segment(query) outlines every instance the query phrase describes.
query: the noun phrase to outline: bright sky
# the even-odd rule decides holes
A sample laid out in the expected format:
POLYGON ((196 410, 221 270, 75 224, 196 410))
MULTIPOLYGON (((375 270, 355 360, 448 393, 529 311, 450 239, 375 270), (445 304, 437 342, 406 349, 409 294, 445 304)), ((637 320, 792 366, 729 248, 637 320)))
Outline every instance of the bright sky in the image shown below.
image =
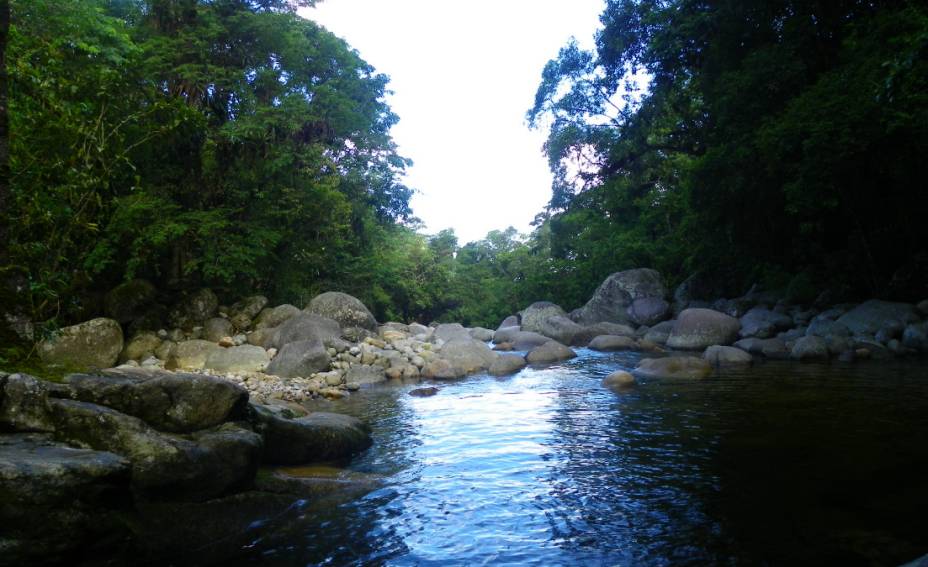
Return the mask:
POLYGON ((428 234, 454 227, 461 244, 482 238, 488 231, 513 226, 526 233, 532 220, 550 198, 551 175, 541 149, 546 134, 526 128, 525 113, 532 105, 543 67, 573 35, 584 46, 591 46, 604 0, 326 0, 313 9, 302 10, 303 15, 319 23, 352 45, 369 64, 391 77, 389 103, 401 120, 392 132, 402 155, 415 161, 407 177, 407 184, 420 192, 412 199, 413 212, 426 223, 428 234))

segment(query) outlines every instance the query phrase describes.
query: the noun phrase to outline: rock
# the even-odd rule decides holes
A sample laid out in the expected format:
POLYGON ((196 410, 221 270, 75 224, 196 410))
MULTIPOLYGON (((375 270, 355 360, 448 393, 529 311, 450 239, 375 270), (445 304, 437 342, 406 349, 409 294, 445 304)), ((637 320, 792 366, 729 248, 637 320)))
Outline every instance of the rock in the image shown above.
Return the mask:
POLYGON ((90 403, 67 400, 51 400, 56 420, 55 438, 86 448, 111 452, 126 458, 130 462, 132 471, 131 478, 133 489, 155 498, 202 501, 250 486, 256 473, 263 442, 259 435, 228 423, 217 428, 199 431, 186 437, 155 431, 138 418, 127 415, 110 408, 90 403))
POLYGON ((831 355, 838 355, 844 352, 851 351, 853 350, 853 344, 848 337, 832 336, 827 337, 823 337, 827 344, 828 350, 831 355))
POLYGON ((97 544, 103 549, 117 545, 129 535, 119 517, 132 497, 129 491, 129 462, 113 453, 72 448, 53 441, 47 436, 34 434, 0 435, 0 524, 3 528, 0 543, 3 552, 0 564, 10 565, 68 564, 97 544))
POLYGON ((711 365, 707 360, 690 356, 676 356, 661 358, 650 358, 641 360, 638 366, 633 373, 639 376, 661 378, 705 378, 711 374, 711 365))
POLYGON ((409 325, 409 331, 411 335, 416 336, 427 335, 430 333, 430 329, 427 327, 418 323, 413 323, 409 325))
POLYGON ((264 447, 263 462, 268 464, 283 465, 295 465, 313 462, 346 461, 372 444, 369 427, 357 418, 347 415, 319 412, 315 412, 305 417, 296 419, 286 419, 276 415, 262 406, 252 404, 255 428, 264 438, 264 447))
POLYGON ((907 324, 917 321, 919 317, 914 306, 907 303, 899 303, 877 300, 869 300, 857 306, 838 318, 838 322, 846 326, 853 335, 863 336, 874 335, 882 329, 889 327, 894 327, 902 330, 907 324))
POLYGON ((566 312, 559 306, 553 303, 545 301, 540 301, 532 304, 521 312, 521 330, 543 334, 546 327, 546 322, 549 318, 558 317, 569 320, 566 312))
POLYGON ((726 346, 715 345, 709 347, 702 357, 715 367, 738 366, 752 365, 753 361, 753 357, 747 352, 739 348, 726 346))
POLYGON ((783 340, 778 338, 771 339, 765 339, 760 342, 761 354, 768 358, 775 359, 783 359, 788 357, 791 351, 791 350, 783 340))
POLYGON ((848 337, 851 333, 847 326, 841 323, 831 320, 820 318, 815 318, 810 323, 806 331, 806 336, 833 337, 848 337))
POLYGON ((323 343, 318 339, 312 340, 301 340, 285 344, 267 367, 266 373, 287 378, 298 377, 308 377, 312 374, 327 369, 332 361, 323 343))
POLYGON ((637 350, 638 344, 636 340, 630 337, 625 336, 601 335, 593 339, 588 345, 590 349, 600 351, 610 351, 633 350, 637 350))
POLYGON ((327 292, 317 296, 311 300, 305 311, 331 319, 337 322, 342 328, 357 327, 371 331, 376 331, 377 323, 373 315, 361 301, 350 295, 339 292, 327 292))
POLYGON ((468 330, 458 323, 452 323, 448 324, 439 324, 434 330, 429 341, 434 343, 440 340, 446 342, 458 339, 471 339, 471 336, 468 330))
POLYGON ((218 343, 225 337, 231 337, 234 333, 234 325, 227 319, 219 317, 214 317, 205 321, 203 334, 205 339, 214 343, 218 343))
POLYGON ((463 377, 465 375, 450 362, 444 359, 436 359, 427 363, 422 372, 426 378, 435 379, 451 379, 463 377))
POLYGON ((470 328, 470 336, 474 339, 483 342, 487 342, 492 341, 494 335, 494 331, 490 329, 480 327, 470 328))
POLYGON ((495 351, 510 351, 514 350, 512 343, 506 342, 494 344, 493 349, 495 351))
POLYGON ((159 359, 163 361, 167 361, 171 360, 175 352, 177 345, 177 343, 170 341, 163 341, 159 347, 155 350, 154 355, 159 359))
POLYGON ((566 316, 557 316, 546 319, 541 325, 541 334, 564 344, 583 346, 588 342, 584 335, 585 328, 574 322, 566 316))
POLYGON ((588 325, 604 321, 619 323, 626 323, 629 319, 627 311, 629 306, 637 299, 651 297, 663 299, 667 295, 667 291, 659 273, 651 269, 642 268, 612 274, 602 283, 585 306, 579 309, 573 318, 577 323, 588 325))
MULTIPOLYGON (((229 336, 223 336, 218 342, 218 346, 225 348, 230 348, 236 346, 236 342, 234 338, 229 336)), ((263 348, 256 345, 249 345, 258 348, 263 348)), ((207 367, 209 367, 208 364, 207 362, 207 367)))
POLYGON ((924 316, 928 316, 928 299, 926 299, 921 301, 916 305, 916 309, 924 316))
POLYGON ((143 279, 135 279, 121 284, 106 294, 104 298, 104 315, 122 324, 127 324, 142 316, 156 299, 157 291, 151 283, 143 279))
POLYGON ((712 309, 736 318, 740 318, 743 317, 754 303, 753 301, 747 298, 737 298, 735 299, 720 299, 714 302, 711 307, 712 309))
POLYGON ((279 326, 291 318, 298 315, 303 312, 295 306, 288 304, 284 304, 273 308, 266 308, 262 309, 252 322, 252 327, 255 331, 262 329, 274 328, 279 326))
POLYGON ((209 353, 205 363, 205 368, 222 373, 239 373, 256 372, 265 370, 270 362, 270 358, 266 350, 258 346, 250 345, 243 345, 224 348, 209 353))
POLYGON ((503 320, 497 328, 497 330, 502 329, 508 327, 520 327, 520 318, 516 315, 510 315, 503 320))
POLYGON ((773 337, 779 332, 789 329, 793 324, 792 318, 786 315, 774 312, 764 308, 756 307, 747 312, 740 320, 741 326, 740 336, 743 338, 749 338, 754 337, 763 339, 773 337))
POLYGON ((119 362, 125 362, 129 360, 141 361, 155 354, 163 341, 157 334, 150 331, 138 333, 125 346, 119 357, 119 362))
POLYGON ((620 390, 627 389, 635 385, 636 381, 635 377, 630 373, 622 370, 618 370, 605 377, 603 381, 603 386, 611 389, 620 390))
POLYGON ((504 376, 514 374, 526 366, 527 362, 523 356, 515 354, 499 355, 489 368, 489 374, 496 376, 504 376))
POLYGON ((386 381, 385 371, 381 366, 361 365, 352 365, 349 369, 345 377, 346 383, 351 384, 363 385, 380 383, 386 381))
POLYGON ((105 368, 115 365, 123 348, 123 335, 119 323, 113 319, 97 318, 86 322, 60 329, 52 337, 41 342, 38 346, 38 353, 43 362, 49 365, 76 369, 105 368))
POLYGON ((487 370, 493 363, 499 355, 493 352, 485 343, 469 338, 452 340, 443 346, 440 353, 441 358, 452 364, 459 374, 466 375, 487 370))
POLYGON ((790 354, 790 358, 801 361, 818 360, 828 360, 829 356, 829 351, 827 342, 823 338, 815 336, 806 336, 797 340, 792 349, 790 354))
POLYGON ((70 397, 78 401, 107 406, 121 412, 141 419, 157 430, 176 433, 188 433, 217 426, 225 422, 241 418, 248 399, 248 391, 234 383, 211 376, 200 374, 188 374, 149 369, 112 369, 90 374, 71 374, 64 379, 70 388, 70 397))
POLYGON ((50 406, 48 401, 49 393, 48 383, 26 374, 14 374, 7 376, 0 377, 0 430, 11 430, 21 432, 49 432, 53 430, 53 423, 50 406))
POLYGON ((328 347, 340 342, 342 331, 338 322, 326 317, 310 313, 302 313, 289 319, 279 327, 271 339, 269 346, 280 348, 293 342, 312 340, 318 340, 328 347))
POLYGON ((204 340, 191 340, 178 343, 171 356, 166 362, 167 369, 194 370, 204 369, 208 357, 215 352, 223 349, 215 343, 204 340))
POLYGON ((550 340, 548 342, 534 348, 527 354, 526 359, 530 364, 546 364, 570 359, 576 357, 576 353, 568 347, 556 341, 550 340))
POLYGON ((701 350, 713 345, 728 345, 733 343, 737 338, 741 323, 733 317, 712 310, 700 308, 690 308, 681 312, 674 325, 666 344, 671 348, 693 350, 701 350))
POLYGON ((195 326, 200 325, 215 314, 218 308, 218 298, 209 288, 203 288, 181 299, 169 312, 169 321, 172 326, 189 330, 195 326))
POLYGON ((928 352, 928 321, 912 324, 907 326, 903 334, 902 343, 905 347, 922 352, 928 352))
POLYGON ((252 324, 252 320, 263 310, 268 303, 268 299, 260 295, 245 297, 231 306, 229 313, 229 318, 235 328, 240 330, 246 329, 252 324))
POLYGON ((636 331, 628 325, 606 322, 602 322, 582 327, 582 330, 574 336, 573 344, 577 346, 587 345, 593 339, 598 336, 604 335, 625 336, 632 337, 636 335, 636 331))
POLYGON ((439 391, 439 389, 435 387, 426 387, 412 390, 409 393, 410 396, 417 397, 430 397, 436 395, 439 391))
POLYGON ((645 335, 644 340, 657 344, 662 345, 666 344, 673 329, 675 321, 665 321, 651 327, 645 335))
POLYGON ((506 342, 511 343, 516 335, 521 332, 521 327, 517 326, 512 326, 499 329, 494 333, 493 342, 498 344, 506 342))
POLYGON ((671 312, 670 304, 661 297, 641 297, 634 300, 629 306, 626 311, 629 320, 638 325, 644 325, 651 326, 665 320, 670 316, 671 312))

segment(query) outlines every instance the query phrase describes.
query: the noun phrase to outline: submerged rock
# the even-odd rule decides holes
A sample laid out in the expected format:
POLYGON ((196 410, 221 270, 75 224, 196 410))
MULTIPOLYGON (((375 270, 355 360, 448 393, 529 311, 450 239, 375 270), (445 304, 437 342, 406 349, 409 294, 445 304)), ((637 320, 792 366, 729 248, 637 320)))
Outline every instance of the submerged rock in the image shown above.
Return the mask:
POLYGON ((588 345, 590 349, 600 351, 611 351, 634 350, 638 350, 638 342, 633 338, 626 336, 602 335, 594 338, 588 345))
POLYGON ((747 352, 739 348, 726 346, 715 345, 709 347, 704 353, 703 358, 708 361, 711 365, 716 367, 737 366, 750 366, 753 362, 753 357, 747 352))
POLYGON ((418 388, 410 391, 408 395, 415 397, 430 397, 436 395, 440 390, 436 387, 425 387, 423 388, 418 388))
POLYGON ((606 376, 603 381, 603 386, 616 390, 622 390, 630 388, 636 384, 636 378, 630 373, 623 370, 618 370, 606 376))
POLYGON ((712 371, 710 363, 706 360, 690 356, 675 356, 671 357, 644 359, 640 361, 639 366, 634 370, 634 374, 647 377, 664 378, 704 378, 710 375, 712 371))

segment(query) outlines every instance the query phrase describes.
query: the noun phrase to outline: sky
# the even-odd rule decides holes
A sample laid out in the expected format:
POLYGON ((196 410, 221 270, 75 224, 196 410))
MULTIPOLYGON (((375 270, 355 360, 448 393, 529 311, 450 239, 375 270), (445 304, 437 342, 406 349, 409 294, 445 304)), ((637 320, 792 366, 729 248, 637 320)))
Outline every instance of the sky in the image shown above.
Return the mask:
POLYGON ((488 231, 513 226, 521 232, 528 232, 534 216, 543 209, 550 197, 551 175, 542 150, 546 132, 529 130, 524 115, 532 105, 543 67, 571 37, 590 48, 605 1, 601 0, 325 0, 314 8, 301 10, 302 15, 319 23, 357 49, 364 60, 391 77, 389 103, 401 121, 392 131, 401 155, 414 161, 405 183, 418 191, 412 200, 413 213, 424 221, 426 234, 453 227, 461 244, 483 238, 488 231))

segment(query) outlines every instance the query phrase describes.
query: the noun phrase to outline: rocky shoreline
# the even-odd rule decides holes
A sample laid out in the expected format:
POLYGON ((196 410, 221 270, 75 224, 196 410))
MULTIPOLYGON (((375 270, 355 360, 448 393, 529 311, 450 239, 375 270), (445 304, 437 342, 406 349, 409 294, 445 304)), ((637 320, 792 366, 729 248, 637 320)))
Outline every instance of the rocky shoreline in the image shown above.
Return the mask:
MULTIPOLYGON (((62 559, 89 540, 120 545, 138 538, 132 529, 152 506, 174 503, 232 502, 246 494, 297 493, 311 489, 304 480, 259 474, 260 467, 346 461, 372 443, 368 426, 349 416, 308 411, 300 404, 314 398, 336 399, 373 384, 449 380, 481 372, 504 377, 527 366, 556 363, 575 357, 578 346, 600 351, 632 350, 647 353, 633 372, 616 371, 603 384, 617 391, 634 387, 637 378, 701 378, 726 367, 744 367, 761 358, 816 362, 878 360, 928 352, 928 300, 915 304, 870 300, 860 304, 794 306, 774 294, 750 292, 743 297, 706 302, 689 297, 687 283, 670 295, 657 271, 640 269, 616 273, 603 282, 586 305, 570 313, 550 302, 538 302, 503 320, 497 329, 465 328, 459 324, 378 323, 365 305, 350 295, 331 291, 313 298, 304 310, 292 305, 269 306, 266 297, 251 296, 222 308, 212 291, 203 289, 170 308, 167 328, 151 328, 157 321, 145 307, 152 290, 146 282, 129 282, 107 295, 107 316, 69 327, 39 345, 38 352, 45 364, 84 369, 66 376, 62 383, 47 382, 25 374, 0 375, 0 525, 13 527, 0 534, 1 564, 62 559)), ((433 395, 436 387, 414 389, 410 395, 433 395)))

